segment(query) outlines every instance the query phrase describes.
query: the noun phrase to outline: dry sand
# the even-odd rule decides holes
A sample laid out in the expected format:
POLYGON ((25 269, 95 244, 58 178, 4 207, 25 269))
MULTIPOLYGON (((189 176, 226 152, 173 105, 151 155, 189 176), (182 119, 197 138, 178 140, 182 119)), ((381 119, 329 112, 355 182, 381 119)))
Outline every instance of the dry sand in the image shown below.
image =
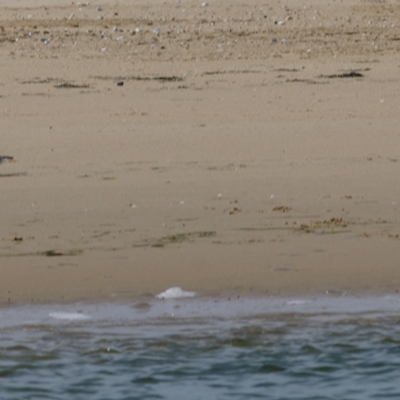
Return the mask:
POLYGON ((0 2, 0 155, 15 157, 0 164, 1 203, 0 250, 0 299, 1 303, 123 299, 157 293, 175 285, 204 294, 286 294, 396 292, 400 284, 400 149, 400 21, 399 1, 249 1, 240 0, 192 1, 92 1, 88 2, 15 0, 0 2))

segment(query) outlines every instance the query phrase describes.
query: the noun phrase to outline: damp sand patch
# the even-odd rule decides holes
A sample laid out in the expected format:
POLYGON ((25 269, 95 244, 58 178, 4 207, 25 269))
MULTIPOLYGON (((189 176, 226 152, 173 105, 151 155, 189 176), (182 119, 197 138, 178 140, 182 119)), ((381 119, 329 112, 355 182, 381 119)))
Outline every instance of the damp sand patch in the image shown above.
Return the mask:
POLYGON ((183 82, 184 80, 182 77, 174 75, 168 76, 161 75, 153 76, 140 76, 132 75, 130 76, 93 76, 92 78, 99 80, 109 81, 113 81, 121 83, 119 86, 123 86, 124 81, 153 81, 161 83, 176 82, 183 82))
POLYGON ((55 78, 31 78, 33 79, 26 80, 19 82, 22 84, 51 84, 55 87, 53 88, 62 89, 90 89, 91 87, 90 85, 86 83, 78 84, 71 81, 67 81, 63 79, 55 78))
POLYGON ((41 251, 37 252, 15 253, 0 253, 0 257, 21 257, 38 256, 53 257, 72 256, 76 256, 81 255, 85 252, 81 249, 61 250, 50 249, 50 250, 41 251))
POLYGON ((308 224, 303 223, 292 228, 294 232, 312 233, 325 234, 330 234, 347 233, 352 231, 348 228, 350 225, 354 225, 354 223, 345 220, 341 218, 332 218, 328 220, 321 220, 313 221, 308 224))
MULTIPOLYGON (((302 221, 297 220, 290 222, 286 220, 282 225, 275 225, 271 223, 271 225, 241 227, 236 229, 242 231, 256 232, 269 231, 287 231, 296 234, 334 235, 339 234, 350 233, 363 227, 370 227, 374 230, 370 232, 365 231, 358 235, 362 237, 380 236, 395 239, 400 239, 400 234, 398 231, 398 225, 399 224, 380 219, 368 221, 361 221, 349 220, 339 217, 331 217, 333 218, 323 220, 321 219, 313 219, 302 222, 302 221), (381 226, 384 228, 377 230, 381 226)), ((284 211, 282 210, 274 210, 277 211, 284 211)), ((289 218, 296 218, 292 216, 289 218)))
POLYGON ((90 89, 90 85, 88 84, 77 84, 70 82, 61 82, 54 85, 54 87, 58 89, 90 89))
MULTIPOLYGON (((307 223, 299 223, 296 221, 289 225, 287 221, 284 226, 244 227, 238 228, 238 230, 245 231, 261 232, 262 231, 286 231, 294 233, 317 234, 336 234, 347 233, 351 232, 349 226, 356 224, 350 221, 343 220, 342 218, 332 218, 328 220, 318 220, 310 221, 307 223)), ((277 210, 273 209, 276 211, 286 212, 286 210, 277 210)))
POLYGON ((321 75, 318 77, 322 78, 334 79, 351 78, 363 78, 364 76, 365 75, 360 72, 356 71, 348 71, 350 72, 337 73, 339 74, 321 75))
POLYGON ((193 242, 195 239, 208 238, 216 236, 216 231, 201 231, 199 232, 177 233, 172 235, 164 236, 158 239, 150 240, 146 240, 143 242, 133 245, 133 247, 155 247, 162 248, 168 245, 173 244, 178 244, 186 242, 193 242))

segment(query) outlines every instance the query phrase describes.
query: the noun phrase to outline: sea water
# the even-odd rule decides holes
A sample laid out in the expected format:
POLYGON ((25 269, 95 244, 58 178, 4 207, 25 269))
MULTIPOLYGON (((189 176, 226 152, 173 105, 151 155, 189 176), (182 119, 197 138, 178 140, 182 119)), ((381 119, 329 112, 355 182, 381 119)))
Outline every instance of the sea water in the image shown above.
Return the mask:
POLYGON ((66 399, 255 399, 390 399, 400 399, 400 297, 336 297, 327 295, 316 298, 197 298, 165 298, 143 299, 126 303, 27 305, 0 309, 0 399, 66 399))

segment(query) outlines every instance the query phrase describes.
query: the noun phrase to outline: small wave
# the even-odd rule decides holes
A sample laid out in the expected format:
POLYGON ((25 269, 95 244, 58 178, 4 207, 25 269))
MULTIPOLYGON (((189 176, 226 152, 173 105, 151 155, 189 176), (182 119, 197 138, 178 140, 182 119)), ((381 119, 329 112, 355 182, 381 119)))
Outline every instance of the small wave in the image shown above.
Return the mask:
POLYGON ((62 320, 72 320, 70 321, 85 320, 90 319, 90 316, 80 313, 57 312, 51 312, 53 313, 49 313, 49 317, 62 320))
POLYGON ((193 297, 197 294, 195 292, 191 292, 182 290, 180 287, 173 287, 166 290, 166 291, 159 294, 156 297, 160 299, 169 299, 184 298, 193 297))
POLYGON ((309 304, 311 302, 308 300, 291 300, 287 302, 287 305, 292 305, 297 306, 309 304))

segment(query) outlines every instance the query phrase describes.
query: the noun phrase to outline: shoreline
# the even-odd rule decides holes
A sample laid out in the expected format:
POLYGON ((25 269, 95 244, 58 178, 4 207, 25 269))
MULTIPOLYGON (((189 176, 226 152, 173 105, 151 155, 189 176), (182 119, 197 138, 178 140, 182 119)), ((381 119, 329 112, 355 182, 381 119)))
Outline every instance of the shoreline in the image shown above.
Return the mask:
POLYGON ((336 316, 367 315, 384 318, 391 314, 397 315, 400 305, 400 295, 349 295, 321 294, 310 296, 254 296, 250 297, 228 296, 209 296, 177 297, 162 299, 156 297, 141 299, 135 301, 99 302, 82 302, 33 304, 25 303, 6 306, 0 306, 1 317, 0 330, 21 323, 30 325, 39 324, 90 323, 97 322, 108 324, 113 321, 140 324, 149 324, 163 322, 167 324, 182 320, 204 321, 204 319, 216 319, 234 322, 238 322, 242 319, 249 320, 262 318, 268 315, 272 318, 276 317, 296 314, 311 318, 320 317, 324 319, 336 316))

